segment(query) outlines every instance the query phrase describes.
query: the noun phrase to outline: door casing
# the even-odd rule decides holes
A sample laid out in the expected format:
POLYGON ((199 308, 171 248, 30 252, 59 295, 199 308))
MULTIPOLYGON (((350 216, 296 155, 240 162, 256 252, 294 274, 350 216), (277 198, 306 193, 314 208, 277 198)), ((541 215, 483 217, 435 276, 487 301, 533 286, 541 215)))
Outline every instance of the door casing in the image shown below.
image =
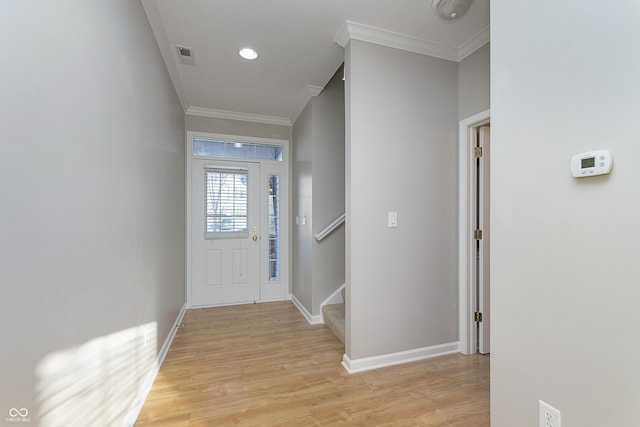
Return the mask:
POLYGON ((479 353, 486 354, 490 353, 490 322, 491 318, 490 301, 490 239, 491 235, 490 228, 490 126, 482 126, 474 129, 478 131, 476 136, 477 140, 477 146, 482 148, 482 156, 478 159, 476 168, 477 176, 474 182, 477 190, 473 208, 476 208, 477 223, 476 227, 482 230, 481 239, 477 240, 475 249, 477 261, 474 269, 476 296, 476 304, 477 310, 482 316, 481 322, 477 322, 477 349, 479 353))
POLYGON ((475 190, 472 159, 471 152, 474 141, 475 128, 485 125, 490 123, 490 110, 489 109, 459 121, 459 140, 458 144, 459 162, 458 168, 459 172, 458 205, 459 218, 458 223, 458 277, 459 299, 459 351, 464 354, 473 354, 477 352, 477 333, 473 316, 477 297, 473 275, 475 270, 472 265, 475 261, 475 251, 471 244, 471 234, 475 226, 475 218, 470 209, 475 190))

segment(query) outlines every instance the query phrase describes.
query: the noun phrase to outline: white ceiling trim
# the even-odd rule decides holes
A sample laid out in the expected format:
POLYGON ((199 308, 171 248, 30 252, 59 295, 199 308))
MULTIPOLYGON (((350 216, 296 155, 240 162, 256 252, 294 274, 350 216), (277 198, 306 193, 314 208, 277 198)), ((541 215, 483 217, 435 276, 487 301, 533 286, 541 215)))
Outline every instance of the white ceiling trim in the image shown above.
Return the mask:
POLYGON ((193 107, 188 108, 185 114, 188 115, 208 117, 223 119, 238 120, 242 121, 253 122, 277 125, 289 126, 293 125, 290 119, 285 117, 270 116, 253 114, 205 108, 197 107, 193 107))
POLYGON ((312 98, 320 94, 323 89, 321 86, 307 85, 303 95, 303 98, 294 111, 290 119, 291 122, 294 123, 312 98))
POLYGON ((342 25, 335 38, 335 42, 339 45, 344 48, 350 39, 358 40, 407 51, 448 60, 458 62, 477 50, 489 41, 489 25, 480 32, 457 48, 404 34, 346 20, 342 25))
POLYGON ((335 38, 335 42, 344 48, 350 39, 358 40, 429 56, 458 62, 458 49, 438 43, 404 34, 346 20, 342 26, 335 38))
POLYGON ((459 56, 458 61, 462 60, 483 46, 490 41, 490 26, 487 26, 480 31, 480 32, 464 43, 458 48, 459 56))

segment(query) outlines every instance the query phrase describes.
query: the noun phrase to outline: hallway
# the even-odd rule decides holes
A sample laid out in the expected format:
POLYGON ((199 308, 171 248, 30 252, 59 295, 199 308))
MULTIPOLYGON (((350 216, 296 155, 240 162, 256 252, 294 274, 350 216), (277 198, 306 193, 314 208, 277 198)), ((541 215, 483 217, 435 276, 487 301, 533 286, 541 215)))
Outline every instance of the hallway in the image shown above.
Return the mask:
POLYGON ((323 325, 310 326, 291 302, 270 303, 191 310, 184 317, 184 325, 178 332, 138 419, 137 426, 169 425, 176 426, 201 425, 279 425, 300 426, 323 425, 380 425, 489 426, 489 357, 480 355, 466 356, 457 354, 418 362, 349 375, 340 365, 344 349, 342 343, 323 325))

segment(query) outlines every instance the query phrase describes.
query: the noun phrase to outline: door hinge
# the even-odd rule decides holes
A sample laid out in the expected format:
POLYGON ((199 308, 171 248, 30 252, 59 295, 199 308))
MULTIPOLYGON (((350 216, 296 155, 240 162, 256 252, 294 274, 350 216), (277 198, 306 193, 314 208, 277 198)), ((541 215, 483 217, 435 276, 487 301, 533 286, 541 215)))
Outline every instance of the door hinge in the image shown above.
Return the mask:
POLYGON ((481 158, 483 155, 483 151, 482 147, 474 147, 473 154, 475 159, 476 158, 481 158))
POLYGON ((477 322, 482 322, 482 313, 480 312, 474 312, 474 321, 477 322))
POLYGON ((482 234, 483 234, 481 229, 477 229, 473 231, 473 238, 477 240, 481 240, 482 238, 482 234))

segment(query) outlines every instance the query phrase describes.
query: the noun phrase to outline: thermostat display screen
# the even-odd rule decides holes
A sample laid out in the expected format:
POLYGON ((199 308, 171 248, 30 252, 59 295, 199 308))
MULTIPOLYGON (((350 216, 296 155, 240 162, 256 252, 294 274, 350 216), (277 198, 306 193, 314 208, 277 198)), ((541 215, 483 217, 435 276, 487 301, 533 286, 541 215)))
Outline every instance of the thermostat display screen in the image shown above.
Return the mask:
POLYGON ((590 158, 585 158, 581 159, 581 167, 582 169, 587 168, 595 167, 595 157, 588 157, 590 158))

